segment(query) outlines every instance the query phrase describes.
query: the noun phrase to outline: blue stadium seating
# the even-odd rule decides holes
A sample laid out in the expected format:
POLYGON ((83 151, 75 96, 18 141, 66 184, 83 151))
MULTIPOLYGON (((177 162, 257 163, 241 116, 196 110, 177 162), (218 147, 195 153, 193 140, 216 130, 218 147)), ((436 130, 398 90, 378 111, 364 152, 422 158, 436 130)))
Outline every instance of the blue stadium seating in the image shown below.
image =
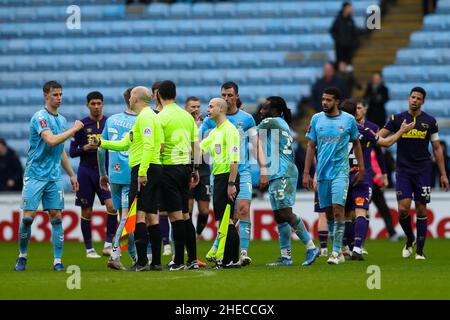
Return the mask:
MULTIPOLYGON (((260 98, 271 94, 284 96, 292 108, 301 96, 309 94, 310 86, 321 73, 321 66, 325 61, 334 59, 334 46, 328 30, 343 1, 327 0, 247 0, 212 3, 177 3, 173 4, 155 3, 148 6, 143 14, 128 14, 123 0, 0 0, 0 118, 0 134, 13 142, 22 156, 27 152, 28 121, 33 113, 43 105, 42 83, 50 79, 59 80, 65 88, 61 113, 71 121, 86 115, 85 97, 90 90, 101 90, 105 96, 105 114, 113 114, 123 109, 122 93, 126 87, 138 84, 150 86, 155 80, 172 79, 177 83, 178 100, 182 102, 188 95, 198 95, 203 101, 203 112, 208 100, 220 94, 219 85, 228 79, 239 82, 241 97, 245 104, 256 104, 260 98), (68 3, 79 5, 82 11, 81 30, 68 30, 66 24, 68 3), (288 58, 290 52, 302 56, 302 60, 292 61, 288 58)), ((429 93, 423 110, 437 117, 448 117, 450 98, 450 0, 439 0, 437 13, 425 16, 423 30, 412 34, 409 46, 397 52, 397 62, 383 71, 390 91, 391 100, 387 106, 389 112, 405 111, 407 104, 406 98, 412 86, 423 85, 429 93)), ((366 0, 353 1, 356 24, 364 26, 366 8, 374 1, 366 0)), ((76 166, 78 160, 70 160, 76 166)))

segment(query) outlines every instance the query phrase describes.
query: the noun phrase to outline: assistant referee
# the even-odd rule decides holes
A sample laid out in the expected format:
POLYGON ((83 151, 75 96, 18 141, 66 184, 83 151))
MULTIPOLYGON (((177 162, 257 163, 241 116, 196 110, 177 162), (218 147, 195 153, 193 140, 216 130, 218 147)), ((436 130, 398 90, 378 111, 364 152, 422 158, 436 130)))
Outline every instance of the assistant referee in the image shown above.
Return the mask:
POLYGON ((136 196, 140 192, 137 204, 137 216, 135 234, 135 241, 138 257, 138 261, 131 267, 130 271, 146 271, 151 270, 158 271, 162 270, 161 261, 161 244, 162 240, 158 216, 160 192, 158 187, 160 183, 162 174, 161 155, 161 146, 164 141, 162 130, 155 113, 149 106, 151 95, 150 91, 145 87, 140 86, 135 88, 131 91, 130 102, 130 107, 138 116, 130 132, 120 141, 99 140, 93 139, 92 144, 97 144, 100 148, 118 151, 129 150, 129 164, 131 168, 131 181, 129 195, 129 203, 131 204, 136 196), (147 247, 150 240, 152 248, 152 262, 148 266, 147 247), (146 221, 147 214, 150 221, 150 226, 147 232, 146 221))
MULTIPOLYGON (((236 198, 239 193, 239 185, 238 165, 240 158, 240 137, 239 132, 233 124, 227 119, 226 115, 228 106, 225 100, 221 98, 215 98, 210 101, 207 111, 209 117, 216 123, 216 127, 209 133, 208 137, 201 141, 200 146, 203 152, 211 154, 213 166, 212 173, 214 177, 213 196, 213 203, 214 213, 216 221, 221 221, 227 204, 231 205, 230 213, 234 212, 234 206, 236 198)), ((222 262, 218 256, 216 260, 217 268, 228 267, 239 267, 239 247, 240 245, 239 236, 231 216, 229 222, 224 254, 222 262)), ((217 238, 214 245, 217 252, 218 243, 217 238)))

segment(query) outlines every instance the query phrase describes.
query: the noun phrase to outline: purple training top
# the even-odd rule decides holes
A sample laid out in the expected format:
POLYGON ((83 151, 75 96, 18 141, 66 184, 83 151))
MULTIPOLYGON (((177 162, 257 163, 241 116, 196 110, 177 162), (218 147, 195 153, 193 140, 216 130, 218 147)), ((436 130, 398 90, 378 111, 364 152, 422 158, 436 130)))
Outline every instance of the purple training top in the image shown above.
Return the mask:
POLYGON ((97 153, 95 150, 86 152, 82 149, 84 145, 88 144, 88 138, 95 135, 100 139, 104 127, 106 122, 107 117, 103 115, 103 118, 99 121, 95 121, 88 117, 81 120, 85 126, 75 134, 71 141, 70 150, 70 156, 73 158, 80 157, 80 166, 92 169, 98 169, 97 157, 97 153))
POLYGON ((435 118, 422 111, 420 115, 415 118, 406 111, 396 115, 392 115, 388 122, 386 124, 384 128, 392 132, 395 132, 399 130, 404 119, 409 123, 414 121, 415 125, 413 129, 403 135, 397 142, 397 160, 396 162, 397 172, 400 172, 414 175, 424 170, 424 168, 431 167, 432 164, 431 155, 428 149, 430 140, 432 135, 438 132, 438 126, 435 118))

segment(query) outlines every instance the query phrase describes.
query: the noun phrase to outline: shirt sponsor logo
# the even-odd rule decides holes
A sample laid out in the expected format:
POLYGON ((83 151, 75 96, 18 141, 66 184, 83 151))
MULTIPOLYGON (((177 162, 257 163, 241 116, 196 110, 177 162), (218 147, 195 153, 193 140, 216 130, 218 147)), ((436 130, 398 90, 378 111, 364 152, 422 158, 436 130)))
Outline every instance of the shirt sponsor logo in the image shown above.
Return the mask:
POLYGON ((41 128, 47 128, 47 123, 45 119, 42 119, 39 121, 41 128))
POLYGON ((147 127, 145 129, 144 127, 143 134, 145 136, 151 136, 152 132, 151 128, 147 127))
POLYGON ((425 139, 427 134, 428 130, 420 131, 422 130, 413 129, 408 132, 402 135, 402 138, 412 138, 421 139, 425 139))
POLYGON ((341 137, 339 136, 319 136, 319 140, 320 140, 325 143, 339 143, 341 141, 341 137))
POLYGON ((221 152, 221 145, 219 144, 215 144, 215 150, 216 154, 220 154, 221 152))

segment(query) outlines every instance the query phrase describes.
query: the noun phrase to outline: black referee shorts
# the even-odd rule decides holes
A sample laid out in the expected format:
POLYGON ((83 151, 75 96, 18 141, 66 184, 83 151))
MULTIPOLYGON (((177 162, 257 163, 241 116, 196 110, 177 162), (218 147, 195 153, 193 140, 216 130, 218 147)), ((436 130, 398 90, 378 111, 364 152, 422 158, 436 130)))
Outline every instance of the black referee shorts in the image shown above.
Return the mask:
POLYGON ((189 191, 189 199, 194 199, 197 201, 210 201, 211 192, 210 187, 210 175, 206 175, 204 176, 200 176, 200 180, 197 186, 189 191))
MULTIPOLYGON (((140 197, 139 197, 137 205, 137 210, 142 211, 146 213, 152 213, 156 214, 158 212, 160 204, 160 187, 162 175, 163 170, 162 165, 150 164, 147 172, 147 176, 148 182, 145 187, 141 187, 140 197)), ((138 173, 140 165, 134 166, 131 171, 131 179, 129 195, 129 205, 130 207, 134 199, 137 194, 138 178, 138 173)))
MULTIPOLYGON (((216 221, 220 221, 222 218, 227 204, 229 203, 231 206, 230 217, 234 216, 233 215, 235 202, 231 202, 228 197, 228 185, 229 173, 225 173, 214 176, 213 206, 215 219, 216 221)), ((237 193, 236 198, 239 193, 240 189, 240 178, 238 173, 236 179, 236 183, 237 193)))
POLYGON ((177 211, 181 211, 184 213, 188 213, 189 193, 189 184, 191 177, 192 170, 190 165, 164 165, 163 169, 161 195, 161 211, 173 212, 177 211))

